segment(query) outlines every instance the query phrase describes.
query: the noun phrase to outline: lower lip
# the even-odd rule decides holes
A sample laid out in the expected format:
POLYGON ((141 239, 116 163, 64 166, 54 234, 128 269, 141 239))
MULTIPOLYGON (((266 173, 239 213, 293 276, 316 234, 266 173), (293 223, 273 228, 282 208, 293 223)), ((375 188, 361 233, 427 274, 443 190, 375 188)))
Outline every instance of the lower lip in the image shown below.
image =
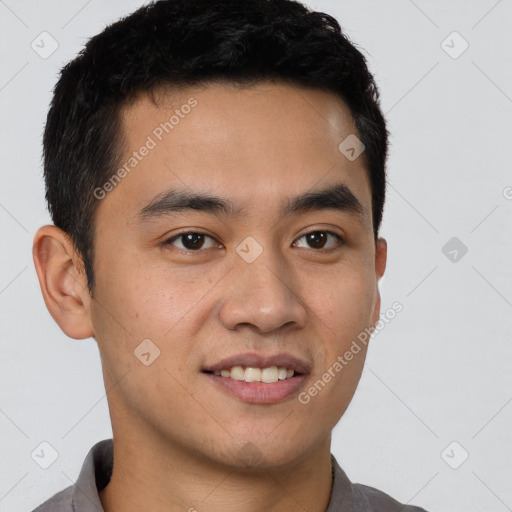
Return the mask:
POLYGON ((306 375, 302 374, 288 379, 280 380, 274 383, 252 382, 247 382, 233 379, 212 374, 202 373, 207 377, 217 386, 218 386, 225 392, 247 403, 262 404, 272 404, 281 402, 297 394, 300 389, 303 385, 306 379, 306 375))

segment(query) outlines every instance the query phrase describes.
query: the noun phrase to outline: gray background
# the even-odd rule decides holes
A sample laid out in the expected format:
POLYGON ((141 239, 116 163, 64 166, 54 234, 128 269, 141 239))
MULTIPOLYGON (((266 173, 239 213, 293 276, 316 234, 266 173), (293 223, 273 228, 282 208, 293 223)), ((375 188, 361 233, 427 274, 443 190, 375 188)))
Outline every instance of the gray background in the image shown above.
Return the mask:
MULTIPOLYGON (((364 50, 380 88, 383 108, 392 134, 388 169, 390 183, 382 233, 389 243, 388 269, 381 285, 384 312, 395 300, 403 303, 403 311, 373 338, 360 384, 350 407, 334 431, 332 451, 352 481, 377 487, 401 501, 420 505, 431 511, 512 511, 512 163, 512 0, 449 1, 403 0, 381 1, 311 0, 307 4, 336 16, 349 37, 364 50), (456 237, 457 261, 441 250, 452 237, 456 237), (459 56, 466 40, 470 47, 459 56), (462 257, 461 243, 469 250, 462 257)), ((65 336, 50 317, 43 302, 32 261, 32 237, 39 226, 51 222, 45 206, 41 168, 41 136, 49 99, 60 67, 74 56, 89 37, 142 3, 134 0, 82 0, 56 1, 0 0, 1 67, 0 72, 1 143, 0 220, 2 239, 0 274, 0 390, 0 510, 27 511, 74 481, 89 447, 112 434, 95 340, 74 341, 65 336), (48 469, 42 469, 30 455, 45 440, 60 454, 48 469), (41 52, 51 50, 51 39, 39 35, 46 30, 59 46, 48 58, 43 58, 30 46, 33 40, 41 52)))

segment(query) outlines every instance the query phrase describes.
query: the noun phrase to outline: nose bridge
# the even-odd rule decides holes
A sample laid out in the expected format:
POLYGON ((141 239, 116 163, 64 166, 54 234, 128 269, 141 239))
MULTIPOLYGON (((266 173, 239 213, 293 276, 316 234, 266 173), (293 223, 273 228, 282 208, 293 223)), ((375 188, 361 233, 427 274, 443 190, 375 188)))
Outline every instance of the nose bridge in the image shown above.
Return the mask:
POLYGON ((225 297, 220 313, 221 320, 228 329, 235 329, 238 324, 251 324, 263 332, 270 332, 292 322, 297 327, 303 327, 307 320, 305 307, 293 284, 293 277, 280 256, 269 246, 264 248, 253 239, 245 239, 237 248, 234 271, 231 278, 233 282, 227 297, 225 297))

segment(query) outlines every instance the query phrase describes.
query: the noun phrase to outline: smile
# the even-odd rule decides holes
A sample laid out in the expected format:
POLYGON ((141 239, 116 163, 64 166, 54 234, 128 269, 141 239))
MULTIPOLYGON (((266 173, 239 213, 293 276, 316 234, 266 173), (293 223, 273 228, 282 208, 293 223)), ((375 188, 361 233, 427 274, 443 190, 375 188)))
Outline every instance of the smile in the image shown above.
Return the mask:
POLYGON ((273 383, 293 377, 295 373, 293 369, 282 367, 272 366, 265 368, 234 366, 232 368, 228 369, 217 370, 212 373, 215 375, 230 378, 238 381, 253 382, 273 383))
POLYGON ((284 353, 269 355, 246 353, 227 357, 215 363, 203 366, 201 372, 209 381, 211 385, 222 393, 245 403, 260 404, 276 404, 293 398, 305 385, 311 371, 312 361, 284 353))

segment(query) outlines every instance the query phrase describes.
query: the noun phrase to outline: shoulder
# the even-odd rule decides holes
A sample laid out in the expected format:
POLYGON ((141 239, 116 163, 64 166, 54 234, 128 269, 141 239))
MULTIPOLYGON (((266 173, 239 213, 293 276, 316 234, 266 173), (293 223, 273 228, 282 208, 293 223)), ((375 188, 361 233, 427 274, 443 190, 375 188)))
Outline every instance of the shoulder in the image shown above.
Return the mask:
POLYGON ((425 509, 410 505, 402 504, 384 492, 372 487, 358 483, 352 483, 346 474, 336 461, 335 457, 331 453, 331 461, 334 472, 334 479, 330 502, 326 512, 427 512, 425 509))
POLYGON ((32 512, 73 512, 72 498, 73 490, 73 486, 70 486, 57 493, 34 509, 32 512))
POLYGON ((99 490, 103 489, 108 483, 111 476, 113 464, 113 439, 107 439, 98 442, 90 449, 85 459, 75 484, 68 487, 55 494, 32 511, 33 512, 103 512, 101 501, 99 495, 99 490))
POLYGON ((360 507, 355 507, 355 510, 369 512, 427 512, 425 509, 411 505, 405 505, 399 502, 384 492, 372 487, 361 484, 352 484, 352 489, 354 500, 360 507))

